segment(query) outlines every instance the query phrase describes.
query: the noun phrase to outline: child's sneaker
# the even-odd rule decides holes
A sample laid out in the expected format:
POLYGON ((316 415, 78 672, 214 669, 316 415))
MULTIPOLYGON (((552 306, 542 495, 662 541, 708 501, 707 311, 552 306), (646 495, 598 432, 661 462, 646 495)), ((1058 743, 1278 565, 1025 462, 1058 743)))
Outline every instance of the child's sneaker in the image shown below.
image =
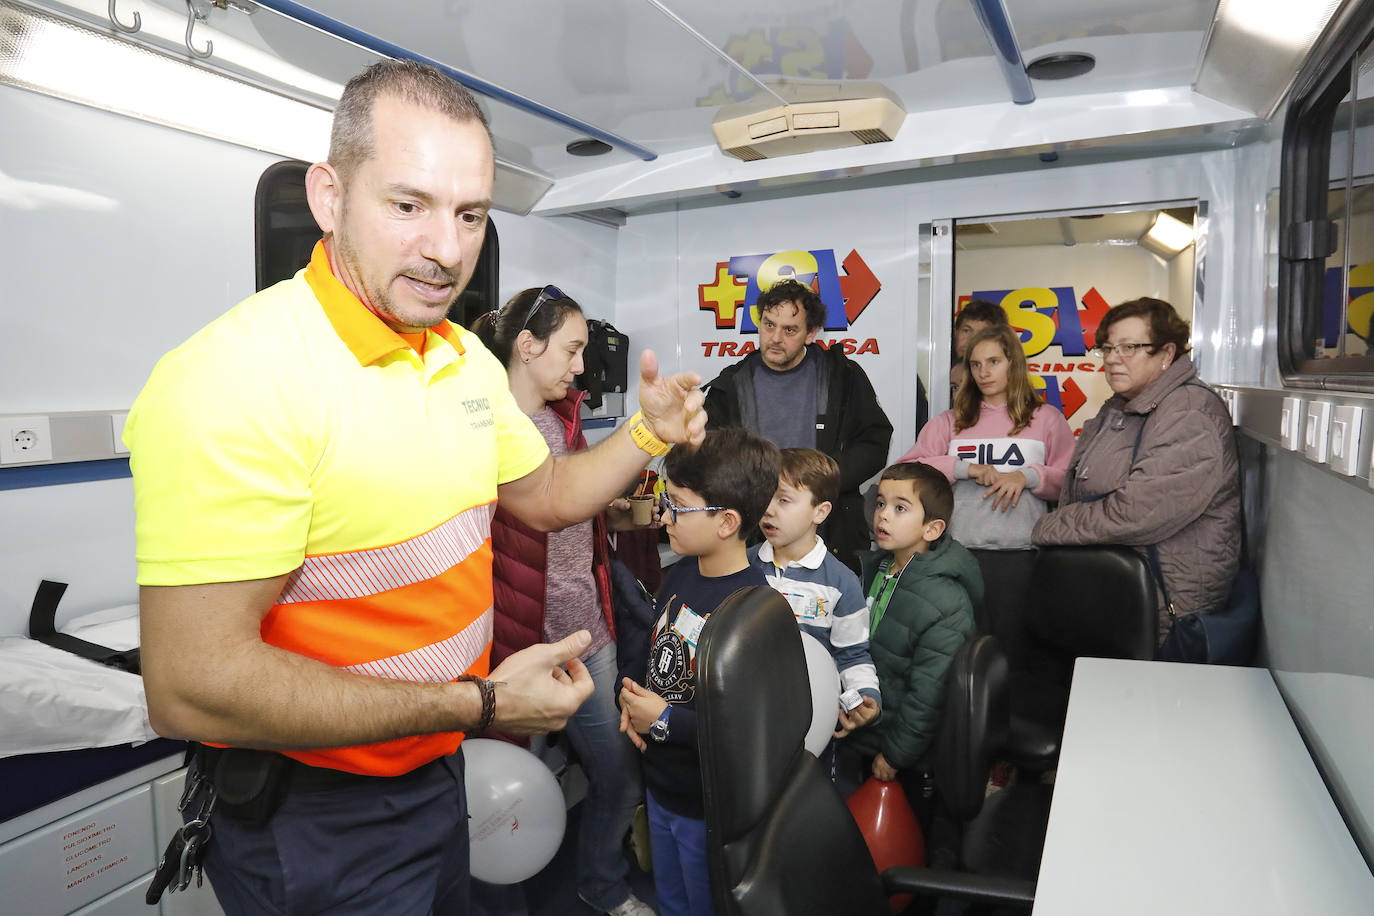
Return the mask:
POLYGON ((649 829, 646 804, 639 804, 636 809, 632 821, 629 837, 629 844, 641 871, 647 874, 652 874, 652 861, 649 829))
POLYGON ((1011 764, 1006 761, 999 761, 993 765, 984 797, 990 796, 995 792, 1004 788, 1013 782, 1015 774, 1011 764))
POLYGON ((646 903, 631 893, 625 902, 607 912, 607 916, 656 916, 655 911, 646 903))

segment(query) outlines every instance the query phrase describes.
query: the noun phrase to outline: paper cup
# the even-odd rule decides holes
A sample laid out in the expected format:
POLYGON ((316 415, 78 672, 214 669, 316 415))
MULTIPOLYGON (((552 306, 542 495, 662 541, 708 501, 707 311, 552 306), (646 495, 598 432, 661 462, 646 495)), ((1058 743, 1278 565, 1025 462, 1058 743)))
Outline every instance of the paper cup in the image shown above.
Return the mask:
POLYGON ((650 495, 630 497, 632 520, 634 525, 642 527, 648 526, 652 523, 655 498, 650 495))

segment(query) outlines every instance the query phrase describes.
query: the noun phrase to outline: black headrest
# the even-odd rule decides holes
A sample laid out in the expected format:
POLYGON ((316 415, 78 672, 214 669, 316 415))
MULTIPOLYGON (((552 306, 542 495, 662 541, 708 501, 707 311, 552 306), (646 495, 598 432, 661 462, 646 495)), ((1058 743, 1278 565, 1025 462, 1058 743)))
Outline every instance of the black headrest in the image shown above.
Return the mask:
POLYGON ((1152 659, 1157 641, 1159 601, 1150 571, 1143 557, 1131 548, 1111 546, 1042 548, 1038 553, 1031 578, 1031 628, 1040 640, 1073 656, 1139 659, 1152 659))
POLYGON ((985 795, 988 775, 996 755, 1006 745, 1009 732, 1008 681, 1008 662, 995 637, 984 636, 969 641, 956 653, 948 677, 943 719, 935 746, 934 770, 941 797, 952 816, 959 821, 969 820, 980 811, 985 795))
MULTIPOLYGON (((698 738, 709 843, 727 847, 755 827, 779 797, 795 757, 803 752, 803 741, 811 721, 810 684, 798 626, 787 600, 770 587, 760 586, 737 590, 710 615, 700 635, 697 653, 697 690, 698 738)), ((736 879, 747 855, 747 849, 730 856, 736 879)))

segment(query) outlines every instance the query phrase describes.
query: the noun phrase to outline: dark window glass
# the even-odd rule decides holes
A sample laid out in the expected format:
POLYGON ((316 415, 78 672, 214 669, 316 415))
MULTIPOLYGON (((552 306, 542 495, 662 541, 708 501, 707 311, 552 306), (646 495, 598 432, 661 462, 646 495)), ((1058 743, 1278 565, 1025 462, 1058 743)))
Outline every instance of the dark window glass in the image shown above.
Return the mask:
POLYGON ((1374 56, 1368 48, 1371 29, 1366 16, 1334 32, 1321 44, 1296 82, 1285 123, 1279 217, 1279 354, 1281 367, 1289 383, 1374 391, 1374 357, 1369 352, 1374 314, 1374 71, 1374 56))
POLYGON ((260 178, 256 196, 256 287, 260 290, 292 276, 308 263, 315 243, 321 238, 321 233, 310 212, 306 200, 304 180, 309 164, 298 161, 281 161, 270 166, 260 178))
POLYGON ((448 317, 452 322, 466 328, 480 315, 502 305, 498 300, 499 263, 499 236, 494 220, 489 217, 482 252, 470 280, 462 293, 449 310, 448 317))

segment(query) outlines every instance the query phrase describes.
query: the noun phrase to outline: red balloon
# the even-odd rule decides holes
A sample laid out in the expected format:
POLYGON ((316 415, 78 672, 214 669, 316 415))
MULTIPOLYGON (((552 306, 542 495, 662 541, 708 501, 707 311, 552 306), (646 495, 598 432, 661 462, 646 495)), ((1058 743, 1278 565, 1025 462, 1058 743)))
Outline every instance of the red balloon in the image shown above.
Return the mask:
MULTIPOLYGON (((926 861, 924 838, 918 822, 899 783, 895 780, 885 782, 872 777, 847 798, 847 805, 865 840, 879 872, 898 865, 924 866, 926 861)), ((891 913, 898 913, 910 903, 911 895, 899 895, 890 899, 891 913)))

